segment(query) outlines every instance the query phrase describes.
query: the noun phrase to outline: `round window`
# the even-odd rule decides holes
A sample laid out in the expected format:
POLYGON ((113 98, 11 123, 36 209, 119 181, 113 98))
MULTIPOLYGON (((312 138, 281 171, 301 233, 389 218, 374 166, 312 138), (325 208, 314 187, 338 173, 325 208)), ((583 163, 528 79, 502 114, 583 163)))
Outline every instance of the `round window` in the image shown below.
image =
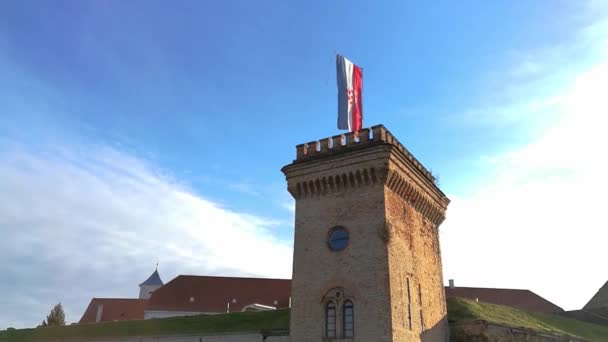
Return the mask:
POLYGON ((349 236, 348 232, 345 228, 341 227, 334 227, 329 233, 328 240, 328 244, 329 248, 333 251, 340 251, 346 248, 348 244, 349 236))

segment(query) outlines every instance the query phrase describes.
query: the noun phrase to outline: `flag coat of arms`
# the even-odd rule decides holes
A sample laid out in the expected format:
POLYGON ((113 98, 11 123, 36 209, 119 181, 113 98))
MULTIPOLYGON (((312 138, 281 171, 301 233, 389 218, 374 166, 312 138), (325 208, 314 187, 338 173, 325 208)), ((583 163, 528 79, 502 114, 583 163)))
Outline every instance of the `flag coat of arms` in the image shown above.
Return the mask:
POLYGON ((338 96, 338 128, 355 132, 363 128, 362 93, 362 69, 344 57, 338 54, 336 57, 338 96))

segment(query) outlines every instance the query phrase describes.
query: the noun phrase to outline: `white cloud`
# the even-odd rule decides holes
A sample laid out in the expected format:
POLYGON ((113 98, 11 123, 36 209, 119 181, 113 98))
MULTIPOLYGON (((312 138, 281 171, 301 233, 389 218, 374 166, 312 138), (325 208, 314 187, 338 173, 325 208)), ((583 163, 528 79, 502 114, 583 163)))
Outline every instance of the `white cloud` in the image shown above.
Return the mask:
POLYGON ((295 215, 295 200, 291 197, 285 196, 281 196, 284 198, 282 202, 281 203, 281 207, 289 212, 290 214, 295 215))
POLYGON ((500 127, 509 126, 516 134, 521 129, 534 130, 544 130, 562 114, 561 97, 571 91, 570 87, 580 75, 585 73, 595 66, 604 63, 608 58, 608 6, 606 1, 588 1, 585 11, 574 15, 589 23, 572 29, 572 33, 556 44, 540 45, 531 50, 514 50, 505 52, 505 58, 509 60, 509 65, 500 65, 480 78, 485 96, 475 99, 472 107, 464 110, 464 115, 458 114, 450 118, 467 125, 500 127))
POLYGON ((243 194, 254 196, 260 196, 260 194, 251 183, 243 181, 239 181, 241 182, 226 182, 229 189, 236 191, 243 194))
POLYGON ((448 218, 441 229, 443 248, 445 278, 456 278, 457 285, 529 288, 566 309, 580 309, 608 278, 604 263, 608 232, 605 217, 605 195, 608 191, 608 160, 605 156, 608 145, 608 102, 608 55, 602 55, 601 50, 608 37, 608 25, 602 32, 593 25, 594 48, 587 50, 593 54, 585 68, 577 66, 574 71, 566 61, 561 65, 566 81, 558 85, 540 82, 532 83, 541 91, 549 89, 542 97, 524 96, 515 102, 495 104, 507 116, 511 115, 524 120, 519 111, 523 108, 535 108, 536 104, 549 113, 534 133, 534 138, 528 143, 501 154, 481 158, 494 169, 482 187, 477 189, 469 196, 451 196, 453 201, 448 211, 448 218))
POLYGON ((159 259, 161 276, 168 281, 178 274, 216 274, 291 277, 292 242, 277 239, 278 221, 227 209, 202 197, 151 167, 146 161, 118 150, 106 147, 84 147, 78 150, 63 147, 33 148, 17 143, 5 143, 0 150, 0 257, 0 274, 12 282, 0 285, 3 295, 0 301, 0 328, 10 326, 31 326, 40 322, 56 302, 63 302, 69 321, 78 321, 91 296, 133 297, 137 295, 137 285, 153 271, 154 263, 159 259))

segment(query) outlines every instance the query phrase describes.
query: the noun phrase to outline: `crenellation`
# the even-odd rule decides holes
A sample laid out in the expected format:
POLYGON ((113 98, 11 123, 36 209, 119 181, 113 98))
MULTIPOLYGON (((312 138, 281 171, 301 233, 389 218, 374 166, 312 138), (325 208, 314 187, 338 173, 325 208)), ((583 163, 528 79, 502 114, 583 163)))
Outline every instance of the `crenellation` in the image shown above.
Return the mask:
POLYGON ((378 141, 385 141, 386 139, 386 132, 387 132, 386 128, 382 125, 376 125, 371 128, 373 136, 373 140, 378 141))
POLYGON ((325 153, 331 150, 330 143, 331 138, 326 138, 319 140, 319 147, 320 145, 319 152, 320 154, 325 153))
POLYGON ((331 137, 333 142, 332 147, 333 150, 339 150, 343 148, 343 135, 336 135, 331 137))
POLYGON ((363 129, 355 133, 351 132, 322 139, 302 144, 296 146, 296 158, 295 162, 299 162, 314 158, 328 156, 337 153, 341 153, 351 149, 363 147, 372 144, 387 144, 393 146, 406 157, 404 158, 412 163, 413 167, 420 171, 425 178, 434 184, 436 178, 403 146, 393 134, 382 125, 377 125, 370 128, 363 129))
POLYGON ((368 128, 364 128, 359 131, 359 142, 362 143, 366 143, 372 140, 371 138, 370 140, 370 129, 368 128))
POLYGON ((355 139, 355 134, 352 132, 348 132, 350 133, 346 133, 345 136, 346 144, 344 145, 351 147, 358 142, 355 139))
POLYGON ((305 144, 300 144, 296 146, 296 157, 298 160, 303 159, 306 154, 307 153, 305 144))
POLYGON ((386 130, 386 140, 383 141, 385 141, 389 144, 397 146, 396 142, 398 142, 395 138, 390 131, 386 130))

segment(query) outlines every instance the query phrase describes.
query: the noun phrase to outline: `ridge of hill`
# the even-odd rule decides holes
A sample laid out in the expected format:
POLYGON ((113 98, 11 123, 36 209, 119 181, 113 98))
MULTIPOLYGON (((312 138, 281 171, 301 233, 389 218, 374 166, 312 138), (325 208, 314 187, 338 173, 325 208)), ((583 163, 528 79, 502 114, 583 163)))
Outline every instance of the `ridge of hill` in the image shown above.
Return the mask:
POLYGON ((448 319, 451 323, 455 322, 470 321, 484 321, 494 324, 526 329, 558 335, 563 335, 595 342, 599 342, 608 341, 608 327, 598 325, 569 318, 556 314, 545 314, 522 311, 511 307, 479 302, 458 298, 453 298, 448 300, 448 319))
POLYGON ((0 342, 62 341, 74 338, 102 338, 128 336, 146 336, 188 334, 192 333, 213 334, 236 332, 259 332, 286 331, 289 327, 289 309, 260 312, 242 312, 212 315, 202 315, 141 320, 108 322, 93 324, 80 324, 58 327, 46 327, 27 329, 5 330, 0 332, 0 342))

